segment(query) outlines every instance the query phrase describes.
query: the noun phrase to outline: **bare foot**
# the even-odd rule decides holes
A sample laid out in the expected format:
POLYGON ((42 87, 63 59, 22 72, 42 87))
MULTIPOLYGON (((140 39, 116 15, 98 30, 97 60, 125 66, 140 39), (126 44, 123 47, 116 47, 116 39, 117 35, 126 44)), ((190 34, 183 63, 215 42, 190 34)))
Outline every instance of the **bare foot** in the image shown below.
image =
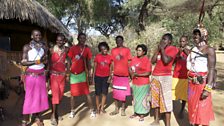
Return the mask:
POLYGON ((160 126, 160 123, 155 121, 154 121, 148 126, 160 126))

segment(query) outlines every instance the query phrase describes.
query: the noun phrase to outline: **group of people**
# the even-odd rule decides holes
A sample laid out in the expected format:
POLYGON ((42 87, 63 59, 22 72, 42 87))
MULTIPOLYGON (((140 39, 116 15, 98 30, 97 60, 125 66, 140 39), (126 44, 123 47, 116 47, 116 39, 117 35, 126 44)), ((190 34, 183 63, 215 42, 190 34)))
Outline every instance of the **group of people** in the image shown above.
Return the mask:
POLYGON ((27 117, 31 114, 35 117, 35 120, 38 126, 44 126, 39 114, 49 108, 46 81, 46 70, 48 70, 50 75, 49 87, 52 92, 52 107, 51 124, 55 126, 58 125, 58 116, 57 108, 60 103, 63 96, 65 84, 70 83, 71 101, 71 111, 68 118, 74 118, 76 113, 75 110, 75 97, 85 95, 90 109, 90 116, 94 117, 98 114, 106 114, 105 106, 107 99, 108 89, 111 82, 112 84, 112 94, 116 108, 108 114, 112 116, 119 114, 126 116, 126 97, 132 95, 134 112, 129 118, 139 117, 139 121, 144 121, 144 117, 149 113, 150 109, 155 109, 154 120, 150 125, 153 126, 159 126, 160 114, 165 114, 165 125, 170 126, 171 114, 173 107, 172 100, 182 100, 182 106, 179 117, 183 117, 183 114, 186 102, 188 103, 188 112, 190 124, 204 126, 209 125, 209 121, 213 120, 214 116, 212 108, 211 93, 214 80, 216 59, 214 49, 207 44, 207 30, 200 25, 193 32, 194 48, 188 47, 188 36, 181 36, 179 43, 179 47, 172 46, 173 37, 169 32, 163 35, 160 42, 155 50, 151 60, 147 55, 148 50, 146 44, 140 44, 136 46, 136 56, 132 57, 130 49, 124 46, 124 37, 119 35, 115 39, 117 47, 112 49, 109 55, 109 46, 107 42, 99 42, 98 47, 99 53, 95 56, 92 69, 91 61, 92 57, 91 49, 85 44, 87 37, 85 33, 79 33, 77 38, 79 43, 69 48, 64 46, 66 37, 62 34, 59 34, 56 39, 56 44, 49 50, 41 38, 41 32, 37 30, 33 30, 31 34, 31 41, 23 49, 22 65, 27 66, 24 82, 25 86, 25 98, 23 108, 23 112, 24 118, 22 122, 22 126, 27 126, 29 121, 27 117), (95 90, 96 110, 94 107, 90 94, 89 85, 94 84, 95 90), (172 67, 174 63, 176 65, 172 73, 172 67), (152 64, 156 65, 152 71, 152 64))

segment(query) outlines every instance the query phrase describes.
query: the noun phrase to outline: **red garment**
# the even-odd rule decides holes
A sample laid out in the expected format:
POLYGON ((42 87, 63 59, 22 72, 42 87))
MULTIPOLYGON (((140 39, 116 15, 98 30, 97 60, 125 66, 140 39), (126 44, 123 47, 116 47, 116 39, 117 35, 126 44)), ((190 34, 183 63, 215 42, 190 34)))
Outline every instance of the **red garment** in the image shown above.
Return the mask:
POLYGON ((92 58, 92 54, 90 48, 86 46, 83 49, 82 47, 78 45, 75 45, 71 47, 69 51, 68 56, 71 58, 72 62, 71 68, 71 72, 75 74, 78 74, 84 71, 85 71, 85 66, 83 58, 91 59, 92 58))
POLYGON ((181 52, 180 57, 179 56, 176 60, 176 62, 173 75, 174 78, 185 79, 187 79, 187 75, 188 69, 187 71, 186 63, 187 55, 183 52, 181 52))
POLYGON ((52 104, 59 104, 62 98, 64 93, 65 81, 65 75, 57 75, 51 74, 50 79, 50 83, 52 94, 52 104))
POLYGON ((94 62, 98 63, 97 64, 96 67, 96 71, 95 75, 101 77, 105 77, 110 75, 110 66, 112 61, 112 57, 109 55, 107 55, 97 54, 94 60, 94 62))
MULTIPOLYGON (((209 122, 213 120, 214 120, 214 113, 212 107, 212 101, 211 92, 206 99, 202 100, 200 100, 201 95, 204 88, 206 84, 206 79, 204 79, 204 83, 202 84, 196 84, 191 81, 193 80, 189 80, 188 97, 188 114, 190 123, 192 124, 209 125, 209 122)), ((192 77, 196 76, 196 73, 192 72, 189 72, 189 76, 192 77)), ((208 73, 203 73, 199 72, 201 73, 197 73, 197 75, 205 76, 208 73)))
POLYGON ((66 65, 65 67, 65 64, 66 54, 64 51, 63 53, 59 55, 57 52, 53 52, 51 58, 51 70, 54 71, 61 72, 65 72, 66 65))
POLYGON ((115 47, 117 48, 113 48, 111 51, 112 58, 114 63, 114 75, 123 76, 129 76, 128 65, 128 61, 131 60, 131 53, 129 48, 123 47, 115 47))
MULTIPOLYGON (((151 62, 149 58, 145 56, 141 58, 134 57, 131 62, 130 65, 129 65, 132 70, 133 71, 134 71, 139 74, 141 74, 147 72, 151 72, 152 68, 151 62)), ((134 77, 133 80, 132 79, 134 85, 142 85, 149 84, 150 80, 149 81, 149 77, 134 77)))
POLYGON ((62 75, 57 75, 54 73, 64 73, 65 71, 66 65, 65 67, 66 54, 67 53, 63 52, 59 55, 57 52, 53 52, 51 58, 51 73, 52 71, 50 78, 50 85, 52 93, 52 104, 59 104, 62 98, 64 93, 65 79, 65 73, 64 75, 60 74, 62 75))
POLYGON ((156 65, 153 71, 152 75, 157 76, 163 76, 172 75, 171 70, 172 72, 172 65, 177 54, 179 50, 174 46, 167 46, 165 49, 165 54, 168 56, 172 57, 172 61, 167 65, 164 64, 161 58, 161 54, 159 52, 157 59, 156 65))
POLYGON ((87 83, 88 82, 79 82, 81 83, 71 84, 70 85, 71 96, 76 96, 87 95, 91 92, 89 92, 89 87, 87 83))

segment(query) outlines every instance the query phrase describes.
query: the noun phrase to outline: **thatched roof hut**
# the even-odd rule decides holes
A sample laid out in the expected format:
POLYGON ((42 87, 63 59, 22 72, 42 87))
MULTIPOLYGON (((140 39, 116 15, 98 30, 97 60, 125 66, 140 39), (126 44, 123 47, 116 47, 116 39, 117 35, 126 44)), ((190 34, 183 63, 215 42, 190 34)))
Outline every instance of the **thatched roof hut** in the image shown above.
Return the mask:
POLYGON ((1 29, 0 33, 0 37, 3 36, 9 37, 10 39, 11 46, 11 50, 21 50, 23 45, 29 41, 30 39, 30 32, 34 29, 40 29, 43 35, 45 40, 49 41, 53 41, 56 33, 63 33, 67 35, 68 35, 68 31, 60 21, 55 17, 44 7, 41 4, 34 0, 0 0, 0 29, 1 29))

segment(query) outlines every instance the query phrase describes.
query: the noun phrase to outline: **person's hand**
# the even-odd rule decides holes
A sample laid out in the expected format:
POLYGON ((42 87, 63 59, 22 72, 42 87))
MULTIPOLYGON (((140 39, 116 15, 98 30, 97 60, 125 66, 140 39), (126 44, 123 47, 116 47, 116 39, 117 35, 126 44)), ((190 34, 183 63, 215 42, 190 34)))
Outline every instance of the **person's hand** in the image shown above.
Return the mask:
POLYGON ((166 49, 164 48, 168 45, 163 42, 160 42, 159 46, 158 44, 158 49, 161 50, 162 49, 166 49))
POLYGON ((138 76, 139 75, 135 72, 131 73, 131 77, 133 80, 133 78, 138 76))
POLYGON ((113 77, 109 76, 107 82, 108 83, 112 83, 112 78, 113 77))
POLYGON ((207 98, 209 94, 209 92, 205 90, 204 89, 201 95, 200 99, 203 100, 207 98))

